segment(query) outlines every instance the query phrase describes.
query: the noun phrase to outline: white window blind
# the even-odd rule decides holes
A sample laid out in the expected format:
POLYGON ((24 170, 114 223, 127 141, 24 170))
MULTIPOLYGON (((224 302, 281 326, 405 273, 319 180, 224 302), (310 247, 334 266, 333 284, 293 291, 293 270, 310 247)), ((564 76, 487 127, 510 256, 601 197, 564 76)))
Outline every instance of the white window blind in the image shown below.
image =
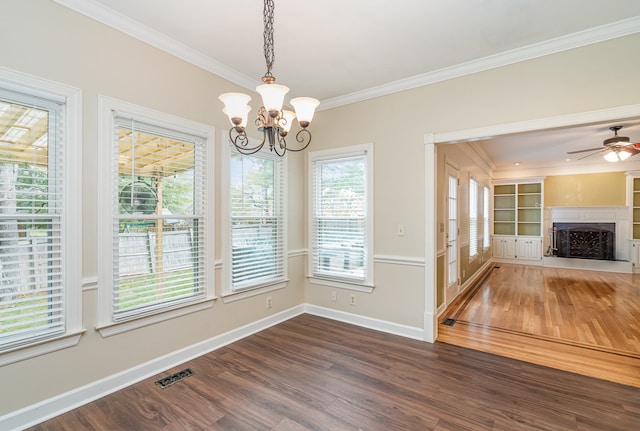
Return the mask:
POLYGON ((313 276, 323 276, 365 281, 368 275, 368 240, 367 211, 368 207, 367 172, 367 154, 312 160, 312 176, 311 238, 312 248, 311 269, 313 276))
POLYGON ((490 192, 489 188, 485 186, 484 188, 483 203, 483 248, 488 249, 490 246, 490 192))
POLYGON ((235 151, 230 151, 230 204, 231 272, 231 290, 239 290, 285 279, 284 177, 283 168, 284 160, 267 153, 259 153, 252 155, 243 155, 235 151))
POLYGON ((132 119, 129 115, 116 113, 112 155, 113 263, 112 320, 116 322, 161 311, 205 298, 205 231, 208 227, 204 221, 205 207, 204 188, 206 183, 204 138, 132 119))
POLYGON ((4 90, 0 91, 0 350, 9 349, 39 341, 65 332, 65 284, 63 250, 64 184, 63 145, 64 135, 64 108, 60 103, 29 95, 4 90))
POLYGON ((470 178, 469 187, 469 226, 470 230, 469 237, 470 242, 469 249, 470 258, 478 254, 478 188, 476 180, 470 178))

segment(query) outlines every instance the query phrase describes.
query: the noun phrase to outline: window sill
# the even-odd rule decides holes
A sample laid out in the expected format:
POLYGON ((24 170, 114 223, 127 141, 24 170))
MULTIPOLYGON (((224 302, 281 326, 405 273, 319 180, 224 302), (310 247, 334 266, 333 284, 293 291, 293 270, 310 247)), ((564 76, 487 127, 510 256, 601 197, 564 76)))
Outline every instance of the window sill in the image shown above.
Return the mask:
POLYGON ((343 289, 356 291, 368 293, 372 293, 375 287, 375 285, 364 282, 348 281, 335 279, 325 278, 314 276, 306 276, 312 284, 324 285, 343 289))
POLYGON ((87 330, 81 329, 81 330, 40 341, 40 342, 26 346, 17 347, 0 354, 0 367, 6 365, 46 354, 71 347, 77 345, 81 337, 87 330))
POLYGON ((142 316, 121 322, 113 322, 104 324, 96 327, 96 328, 104 338, 115 335, 175 318, 207 309, 212 307, 214 302, 217 298, 213 297, 202 300, 198 302, 188 304, 178 308, 162 311, 152 315, 142 316))
POLYGON ((289 280, 285 279, 270 284, 266 284, 248 288, 236 291, 227 292, 222 295, 223 303, 229 303, 277 290, 284 288, 287 284, 289 280))

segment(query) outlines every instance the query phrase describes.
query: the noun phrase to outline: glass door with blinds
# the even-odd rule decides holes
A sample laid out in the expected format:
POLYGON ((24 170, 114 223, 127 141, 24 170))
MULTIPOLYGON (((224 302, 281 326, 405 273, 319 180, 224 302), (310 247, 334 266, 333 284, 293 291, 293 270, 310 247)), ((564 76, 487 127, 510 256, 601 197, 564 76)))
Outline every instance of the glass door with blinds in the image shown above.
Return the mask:
POLYGON ((459 288, 458 265, 458 256, 459 252, 458 245, 458 235, 459 231, 458 224, 458 172, 449 166, 448 171, 447 209, 446 242, 447 264, 447 279, 445 295, 446 306, 458 295, 459 288))

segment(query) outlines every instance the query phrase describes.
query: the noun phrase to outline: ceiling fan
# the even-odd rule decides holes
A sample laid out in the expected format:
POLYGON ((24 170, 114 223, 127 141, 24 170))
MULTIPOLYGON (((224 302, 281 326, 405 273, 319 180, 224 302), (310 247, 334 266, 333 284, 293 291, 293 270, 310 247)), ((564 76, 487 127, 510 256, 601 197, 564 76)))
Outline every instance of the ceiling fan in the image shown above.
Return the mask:
MULTIPOLYGON (((605 152, 604 158, 608 161, 613 162, 625 160, 632 156, 640 153, 640 143, 632 143, 628 137, 618 135, 618 131, 622 129, 623 126, 613 126, 608 128, 614 132, 614 136, 603 141, 603 147, 599 147, 575 151, 567 152, 567 154, 574 154, 586 152, 605 152)), ((583 159, 597 153, 592 153, 578 159, 579 160, 583 159)))

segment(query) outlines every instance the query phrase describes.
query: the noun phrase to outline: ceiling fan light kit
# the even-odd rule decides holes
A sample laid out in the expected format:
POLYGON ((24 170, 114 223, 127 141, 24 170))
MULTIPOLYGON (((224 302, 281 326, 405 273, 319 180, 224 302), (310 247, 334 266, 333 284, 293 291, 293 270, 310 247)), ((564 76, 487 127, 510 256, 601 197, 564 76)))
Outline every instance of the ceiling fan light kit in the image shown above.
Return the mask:
POLYGON ((616 149, 608 151, 604 156, 604 159, 609 162, 614 162, 623 161, 630 157, 632 153, 630 153, 625 150, 616 149))
POLYGON ((223 111, 228 117, 233 127, 229 131, 229 137, 231 142, 240 153, 247 155, 260 151, 267 142, 270 150, 282 157, 288 151, 301 151, 307 148, 311 141, 311 133, 307 128, 311 123, 316 107, 320 104, 317 99, 309 97, 300 97, 291 99, 290 103, 296 111, 283 109, 284 99, 289 90, 285 85, 275 84, 276 78, 272 75, 271 70, 275 59, 273 38, 274 0, 264 0, 263 18, 264 24, 264 52, 267 70, 262 78, 263 84, 256 87, 256 91, 261 95, 262 105, 258 111, 255 123, 259 132, 263 132, 263 138, 261 143, 254 146, 250 145, 246 132, 247 118, 251 108, 248 104, 252 97, 242 93, 224 93, 218 97, 225 105, 223 111), (296 116, 301 129, 296 135, 296 142, 301 145, 297 148, 289 147, 285 139, 289 132, 296 116))

